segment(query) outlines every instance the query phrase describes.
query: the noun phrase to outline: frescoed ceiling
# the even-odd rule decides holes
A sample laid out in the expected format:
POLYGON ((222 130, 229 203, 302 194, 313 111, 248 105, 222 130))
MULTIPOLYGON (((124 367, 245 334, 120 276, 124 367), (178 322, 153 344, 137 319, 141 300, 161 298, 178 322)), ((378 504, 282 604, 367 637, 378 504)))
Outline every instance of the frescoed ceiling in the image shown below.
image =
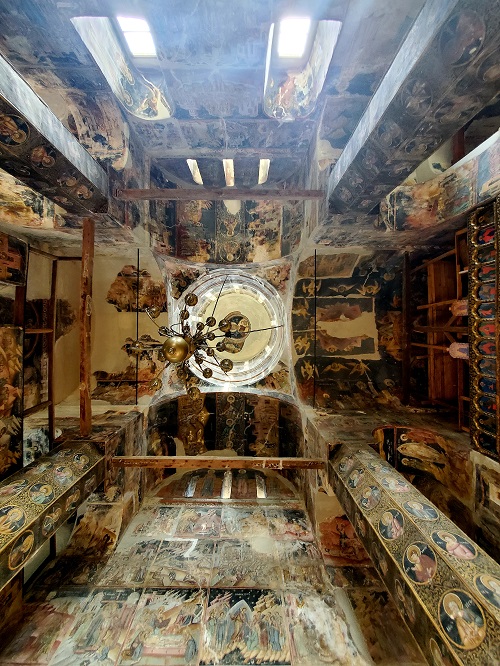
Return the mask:
MULTIPOLYGON (((110 193, 116 187, 186 187, 204 189, 195 183, 185 160, 196 159, 206 188, 226 186, 222 159, 234 159, 235 186, 256 189, 260 159, 271 160, 265 187, 323 187, 329 204, 311 205, 308 225, 337 229, 341 245, 348 226, 357 234, 373 225, 373 215, 380 201, 445 140, 483 111, 496 95, 498 78, 495 60, 498 44, 498 21, 493 3, 453 0, 443 3, 420 0, 400 0, 394 8, 382 0, 360 3, 343 0, 286 3, 275 0, 243 0, 239 2, 180 0, 168 3, 168 11, 160 0, 127 2, 87 0, 70 2, 24 0, 16 5, 0 2, 0 52, 78 140, 107 170, 112 167, 122 176, 111 178, 110 193), (272 61, 265 93, 266 55, 271 24, 290 14, 311 16, 315 21, 341 21, 341 31, 329 65, 313 48, 305 84, 297 71, 282 72, 272 61), (81 17, 108 17, 117 44, 121 39, 115 15, 143 17, 150 26, 157 53, 155 58, 133 58, 124 44, 113 47, 101 40, 102 50, 82 41, 81 17), (322 91, 303 117, 299 108, 312 89, 318 91, 323 69, 325 74, 322 91), (280 95, 289 101, 277 101, 270 114, 268 96, 275 79, 283 79, 280 95), (143 98, 149 89, 165 102, 158 111, 158 100, 143 98), (117 67, 126 67, 125 80, 116 81, 117 67)), ((147 202, 120 203, 114 200, 107 211, 127 229, 147 224, 150 213, 147 202)), ((63 204, 72 196, 61 196, 61 172, 53 183, 46 170, 27 183, 63 204)), ((480 138, 483 122, 474 122, 474 135, 480 138)), ((68 213, 83 214, 82 209, 68 204, 68 213)), ((17 109, 30 121, 31 109, 17 109)))
MULTIPOLYGON (((405 0, 399 3, 399 11, 389 17, 383 2, 370 2, 361 9, 345 1, 324 3, 317 0, 297 9, 299 14, 306 12, 315 18, 342 20, 343 26, 316 109, 309 117, 287 124, 263 114, 263 96, 268 36, 271 23, 282 15, 290 12, 289 4, 267 0, 244 0, 237 3, 178 1, 168 3, 168 12, 162 2, 98 2, 91 0, 75 3, 61 3, 51 0, 42 3, 25 0, 14 9, 9 2, 0 7, 2 26, 0 50, 68 128, 76 121, 78 136, 85 134, 84 125, 100 115, 104 128, 94 142, 103 144, 115 132, 107 127, 121 120, 121 112, 116 104, 115 118, 99 109, 102 100, 109 96, 109 86, 70 20, 76 16, 114 16, 118 14, 144 17, 150 24, 157 50, 158 59, 136 59, 131 63, 150 81, 166 91, 176 107, 172 118, 155 121, 142 120, 124 113, 134 139, 148 157, 173 181, 194 186, 185 158, 221 160, 224 156, 235 159, 235 175, 241 182, 256 185, 259 158, 271 159, 269 177, 266 186, 305 185, 308 177, 307 162, 318 140, 329 144, 327 159, 331 160, 345 144, 424 2, 405 0), (85 114, 71 112, 86 105, 85 114)), ((213 165, 207 163, 200 167, 205 180, 221 178, 221 173, 213 173, 213 165)))
MULTIPOLYGON (((0 226, 15 223, 17 230, 62 254, 76 254, 84 215, 90 211, 96 220, 97 252, 121 254, 125 246, 147 248, 159 255, 190 264, 231 265, 290 275, 293 282, 298 264, 326 247, 333 266, 350 254, 355 257, 435 247, 451 234, 458 221, 421 216, 417 191, 394 197, 406 178, 443 143, 465 129, 467 149, 477 147, 498 125, 498 52, 500 44, 499 16, 490 0, 400 0, 395 4, 380 0, 239 0, 231 3, 224 0, 85 0, 68 2, 23 0, 15 4, 0 1, 0 58, 5 75, 0 78, 0 165, 10 176, 0 176, 0 226), (274 52, 267 58, 270 27, 287 15, 310 16, 313 22, 310 49, 302 61, 284 64, 274 52), (115 19, 119 15, 147 20, 156 50, 156 57, 133 57, 115 19), (297 197, 286 200, 258 197, 263 190, 295 191, 297 197), (138 199, 138 191, 161 188, 164 197, 138 199), (229 185, 228 166, 223 160, 233 160, 234 186, 229 185), (171 201, 172 196, 189 188, 190 199, 171 201), (259 178, 263 160, 268 162, 268 176, 259 178), (335 21, 342 23, 336 41, 335 21), (234 197, 235 189, 244 190, 244 196, 234 197), (136 191, 128 200, 122 193, 136 191)), ((423 192, 442 190, 444 199, 454 200, 458 186, 471 189, 473 167, 433 180, 423 192)), ((494 182, 499 152, 491 149, 481 162, 483 171, 473 183, 494 182)), ((368 355, 379 354, 375 332, 368 355)), ((339 337, 333 325, 327 334, 332 340, 339 337)), ((310 321, 304 321, 301 331, 310 329, 310 321)), ((391 281, 381 273, 381 286, 391 281)), ((337 344, 325 339, 329 351, 337 344)))

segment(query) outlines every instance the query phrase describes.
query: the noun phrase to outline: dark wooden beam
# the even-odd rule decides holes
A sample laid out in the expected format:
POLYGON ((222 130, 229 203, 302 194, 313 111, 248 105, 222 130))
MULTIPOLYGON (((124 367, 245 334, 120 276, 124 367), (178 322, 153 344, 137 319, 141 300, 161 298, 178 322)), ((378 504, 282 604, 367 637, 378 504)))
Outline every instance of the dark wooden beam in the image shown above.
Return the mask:
POLYGON ((93 218, 85 218, 83 222, 83 231, 82 250, 80 310, 80 428, 81 436, 87 436, 91 433, 92 421, 90 388, 91 376, 91 323, 93 266, 94 254, 94 240, 95 224, 93 218))
POLYGON ((55 379, 54 372, 54 360, 55 344, 56 340, 55 336, 57 312, 57 306, 56 302, 57 296, 57 278, 58 262, 53 257, 51 269, 51 292, 49 304, 48 321, 51 328, 47 330, 48 362, 48 402, 49 400, 48 414, 49 448, 54 447, 55 433, 55 405, 54 400, 55 396, 54 383, 55 379))
POLYGON ((447 139, 458 131, 491 101, 498 92, 498 80, 493 76, 478 76, 478 67, 486 67, 486 55, 498 52, 500 45, 500 31, 496 29, 485 30, 481 39, 480 55, 463 59, 452 50, 444 54, 443 46, 446 36, 456 21, 470 15, 479 16, 485 26, 498 25, 498 15, 495 19, 496 4, 486 0, 426 0, 371 99, 330 174, 328 186, 329 210, 338 213, 369 212, 447 139), (473 94, 461 108, 461 113, 445 112, 457 104, 457 91, 470 89, 473 80, 473 94))
POLYGON ((196 161, 202 178, 203 184, 205 188, 224 188, 226 184, 225 174, 222 160, 214 158, 198 158, 196 161))
POLYGON ((0 154, 0 167, 4 169, 33 189, 59 204, 69 212, 79 215, 86 215, 89 211, 102 212, 107 211, 108 178, 106 171, 100 166, 5 58, 0 55, 0 114, 12 115, 17 119, 18 129, 16 138, 9 142, 3 142, 0 154), (32 159, 34 148, 45 150, 45 158, 50 162, 50 168, 36 159, 32 159), (68 183, 63 179, 66 174, 70 174, 76 178, 68 183))
POLYGON ((23 411, 23 416, 25 417, 31 415, 49 408, 51 403, 47 400, 37 404, 23 411))
POLYGON ((151 200, 181 201, 202 200, 251 200, 255 201, 270 200, 278 201, 299 200, 315 200, 324 198, 325 194, 322 190, 283 189, 279 190, 222 188, 214 188, 210 189, 201 187, 188 189, 184 188, 172 189, 168 188, 148 189, 117 189, 114 194, 115 199, 128 201, 151 200))
POLYGON ((207 457, 191 456, 117 456, 112 459, 112 464, 117 467, 154 468, 214 469, 273 469, 277 470, 286 469, 324 469, 326 462, 321 458, 280 458, 250 457, 236 456, 232 457, 214 456, 207 457))
POLYGON ((409 252, 404 252, 403 259, 402 277, 403 281, 402 288, 402 401, 403 405, 408 405, 410 400, 410 381, 411 359, 410 329, 411 323, 411 296, 410 267, 409 252))
POLYGON ((414 331, 424 333, 429 333, 438 332, 436 333, 445 332, 466 334, 468 331, 468 326, 452 326, 442 325, 444 326, 436 325, 432 326, 418 325, 414 325, 413 328, 414 331))

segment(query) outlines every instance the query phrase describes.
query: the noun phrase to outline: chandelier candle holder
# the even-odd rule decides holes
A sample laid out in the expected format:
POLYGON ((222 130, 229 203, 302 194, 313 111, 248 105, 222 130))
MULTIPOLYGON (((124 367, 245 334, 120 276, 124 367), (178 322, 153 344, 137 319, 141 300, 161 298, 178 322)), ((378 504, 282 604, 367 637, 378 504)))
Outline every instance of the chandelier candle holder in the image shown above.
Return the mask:
MULTIPOLYGON (((150 388, 158 392, 163 386, 161 376, 169 366, 175 366, 178 379, 184 383, 188 396, 195 401, 200 395, 201 391, 196 385, 199 381, 198 373, 192 372, 191 363, 196 364, 200 375, 207 380, 211 379, 214 373, 212 366, 218 369, 226 376, 233 368, 233 361, 228 358, 219 358, 217 352, 221 353, 227 351, 227 341, 233 337, 231 331, 231 321, 224 318, 217 322, 214 316, 227 278, 224 278, 211 314, 202 321, 193 322, 190 310, 198 304, 198 296, 192 291, 185 295, 183 307, 178 314, 180 320, 171 326, 160 326, 156 322, 162 311, 157 305, 145 309, 146 313, 157 327, 159 336, 165 337, 165 341, 146 345, 140 340, 136 340, 129 346, 129 351, 139 356, 146 348, 158 351, 158 360, 164 364, 161 370, 150 382, 150 388)), ((283 324, 269 327, 250 330, 247 335, 254 333, 282 328, 283 324)))

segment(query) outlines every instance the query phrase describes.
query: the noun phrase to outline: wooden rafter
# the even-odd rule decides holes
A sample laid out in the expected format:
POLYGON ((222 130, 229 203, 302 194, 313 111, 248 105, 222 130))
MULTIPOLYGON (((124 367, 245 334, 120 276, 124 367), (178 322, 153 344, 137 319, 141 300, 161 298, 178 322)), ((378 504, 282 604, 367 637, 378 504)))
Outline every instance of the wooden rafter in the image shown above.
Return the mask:
POLYGON ((325 193, 321 190, 277 189, 272 190, 268 189, 205 188, 166 188, 144 189, 118 189, 113 193, 116 199, 129 201, 150 200, 184 201, 199 200, 251 200, 255 201, 268 200, 280 201, 295 200, 315 200, 325 198, 325 193))
POLYGON ((319 458, 310 458, 250 457, 237 456, 231 457, 213 456, 117 456, 112 459, 113 466, 122 467, 173 468, 198 469, 273 469, 277 470, 286 469, 324 469, 325 461, 319 458))

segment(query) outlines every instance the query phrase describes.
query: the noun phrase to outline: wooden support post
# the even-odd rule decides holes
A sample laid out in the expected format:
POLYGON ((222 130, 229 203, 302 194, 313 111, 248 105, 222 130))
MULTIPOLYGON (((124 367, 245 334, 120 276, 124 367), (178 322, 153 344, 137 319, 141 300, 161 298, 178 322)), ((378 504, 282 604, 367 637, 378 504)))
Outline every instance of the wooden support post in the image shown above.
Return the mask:
POLYGON ((81 273, 80 320, 80 435, 89 436, 92 426, 91 400, 90 391, 91 369, 91 322, 92 300, 92 286, 94 251, 94 238, 95 224, 93 218, 85 218, 83 222, 82 257, 81 273))
POLYGON ((410 329, 411 323, 411 318, 410 305, 411 301, 410 286, 410 270, 409 253, 405 252, 403 257, 402 280, 402 374, 402 401, 403 405, 408 405, 410 400, 410 381, 411 359, 411 333, 410 329))
POLYGON ((119 467, 129 467, 203 469, 273 469, 277 470, 288 469, 324 469, 326 462, 321 458, 276 458, 232 456, 234 457, 211 456, 117 456, 112 459, 112 465, 119 467))
POLYGON ((199 200, 220 201, 229 199, 236 200, 252 200, 256 201, 269 200, 277 201, 300 200, 316 200, 325 198, 325 193, 321 190, 304 190, 291 188, 285 189, 248 189, 226 188, 166 188, 144 189, 116 189, 113 196, 118 200, 133 201, 147 200, 174 201, 184 201, 199 200))
POLYGON ((58 264, 56 259, 52 257, 51 284, 51 291, 48 320, 50 328, 47 333, 48 357, 48 403, 49 401, 48 411, 49 447, 52 448, 55 438, 55 414, 54 391, 54 358, 55 338, 57 309, 56 302, 57 272, 58 264))

